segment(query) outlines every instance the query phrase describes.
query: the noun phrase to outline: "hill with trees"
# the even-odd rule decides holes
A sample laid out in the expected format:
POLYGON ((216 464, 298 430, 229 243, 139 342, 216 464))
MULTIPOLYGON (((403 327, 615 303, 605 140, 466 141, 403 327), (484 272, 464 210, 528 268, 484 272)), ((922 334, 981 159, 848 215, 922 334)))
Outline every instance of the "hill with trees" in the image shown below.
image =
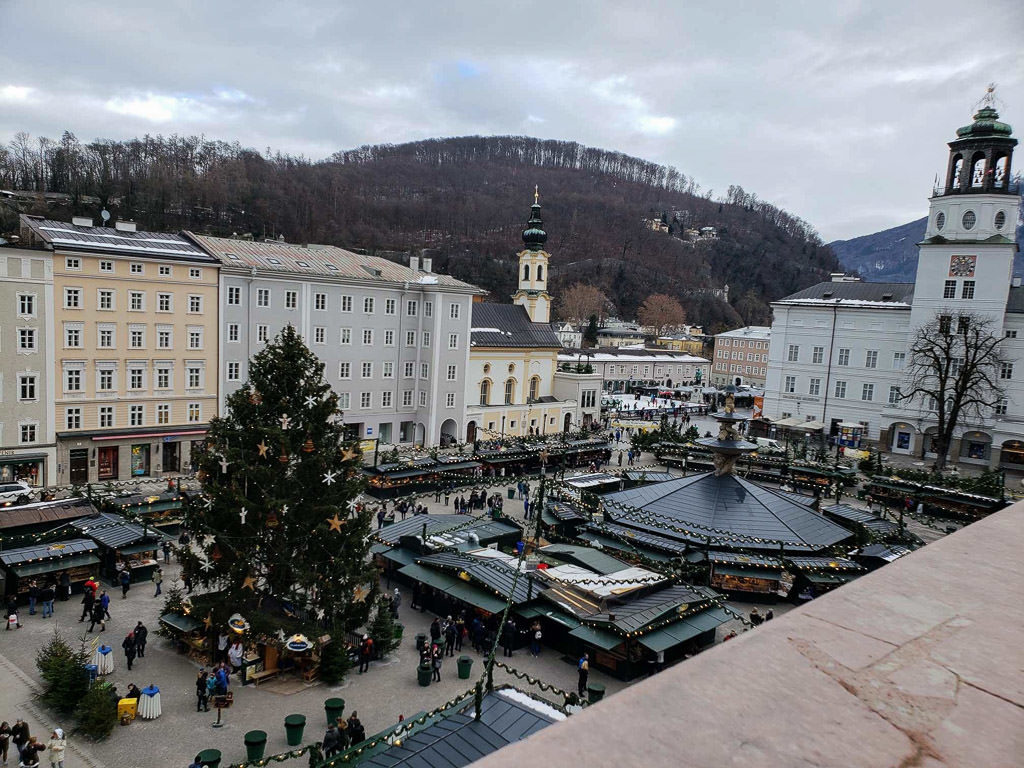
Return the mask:
POLYGON ((302 243, 329 243, 393 258, 430 248, 436 269, 487 288, 501 301, 515 290, 515 257, 535 185, 539 185, 552 267, 550 289, 555 293, 581 280, 598 286, 608 297, 616 314, 631 318, 649 295, 661 292, 679 299, 690 321, 711 329, 769 321, 768 302, 825 278, 839 263, 808 224, 736 186, 716 197, 680 171, 626 155, 569 142, 507 136, 434 139, 405 144, 365 146, 316 161, 198 137, 150 136, 124 141, 98 140, 84 144, 67 132, 58 141, 19 134, 0 151, 0 233, 15 230, 18 211, 63 218, 109 210, 114 219, 133 219, 143 228, 284 239, 302 243), (703 226, 715 228, 715 238, 694 238, 703 226))

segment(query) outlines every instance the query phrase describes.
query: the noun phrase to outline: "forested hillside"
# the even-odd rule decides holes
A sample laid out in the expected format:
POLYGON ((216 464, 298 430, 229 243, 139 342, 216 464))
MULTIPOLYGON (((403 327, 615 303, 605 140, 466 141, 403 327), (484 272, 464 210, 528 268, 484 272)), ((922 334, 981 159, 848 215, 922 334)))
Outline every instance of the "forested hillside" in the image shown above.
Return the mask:
POLYGON ((316 161, 195 137, 145 137, 133 140, 81 142, 67 132, 57 142, 18 134, 0 153, 0 232, 16 228, 16 212, 44 213, 59 218, 110 211, 115 219, 133 219, 147 229, 178 229, 334 244, 389 255, 425 248, 435 249, 435 268, 490 289, 500 301, 514 290, 514 259, 535 186, 539 186, 552 263, 552 292, 582 279, 602 287, 622 317, 631 317, 647 295, 658 292, 677 295, 693 321, 712 328, 768 321, 768 302, 824 278, 838 263, 808 224, 736 187, 717 197, 677 170, 632 157, 567 142, 517 137, 468 137, 363 147, 316 161), (648 224, 663 214, 681 228, 716 227, 717 239, 694 243, 648 224), (724 285, 729 285, 729 304, 719 298, 724 285))

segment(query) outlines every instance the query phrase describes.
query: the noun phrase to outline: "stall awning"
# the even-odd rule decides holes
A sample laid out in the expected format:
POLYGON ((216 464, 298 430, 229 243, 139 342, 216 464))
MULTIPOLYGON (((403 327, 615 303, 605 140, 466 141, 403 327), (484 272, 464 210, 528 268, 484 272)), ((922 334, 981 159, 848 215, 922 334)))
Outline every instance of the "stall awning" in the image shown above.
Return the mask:
POLYGON ((144 552, 157 550, 161 545, 159 542, 151 542, 147 543, 141 543, 120 547, 116 550, 123 555, 134 554, 144 552))
POLYGON ((387 548, 379 554, 385 559, 393 562, 401 566, 405 566, 414 563, 415 554, 403 548, 398 548, 387 548))
POLYGON ((463 581, 457 581, 443 591, 453 597, 471 605, 493 614, 502 612, 506 605, 506 601, 479 588, 463 581))
POLYGON ((529 606, 516 610, 516 613, 523 618, 529 619, 534 618, 545 617, 566 627, 571 630, 573 630, 580 626, 580 622, 574 618, 558 610, 544 608, 540 606, 529 606))
POLYGON ((778 580, 781 576, 781 570, 776 570, 760 568, 743 568, 732 565, 722 565, 714 564, 714 573, 719 574, 744 577, 778 580))
POLYGON ((422 566, 416 563, 412 563, 401 568, 398 572, 410 578, 431 587, 445 591, 458 579, 443 572, 422 566))
POLYGON ((570 635, 605 650, 609 650, 624 642, 624 638, 604 630, 593 628, 582 624, 568 633, 570 635))
POLYGON ((197 630, 203 626, 201 622, 189 616, 185 616, 170 613, 160 616, 160 622, 169 626, 179 631, 187 633, 197 630))
POLYGON ((859 573, 840 574, 842 573, 830 574, 816 574, 814 573, 800 574, 812 583, 829 584, 844 584, 864 574, 859 573))
POLYGON ((73 568, 94 565, 100 562, 99 558, 92 554, 86 553, 71 556, 63 559, 38 562, 30 562, 11 567, 12 571, 17 577, 21 578, 73 568))
POLYGON ((733 618, 720 608, 714 608, 694 615, 686 617, 675 623, 651 632, 644 633, 639 639, 640 644, 655 652, 660 652, 691 639, 703 633, 714 629, 733 618))

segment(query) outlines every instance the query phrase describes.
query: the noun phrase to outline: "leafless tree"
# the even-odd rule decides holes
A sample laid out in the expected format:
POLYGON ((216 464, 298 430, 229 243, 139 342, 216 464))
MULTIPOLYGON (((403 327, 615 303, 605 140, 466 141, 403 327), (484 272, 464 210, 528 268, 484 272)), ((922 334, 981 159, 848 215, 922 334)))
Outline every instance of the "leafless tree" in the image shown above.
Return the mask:
POLYGON ((643 303, 639 309, 637 316, 641 325, 652 328, 655 334, 659 336, 684 324, 686 320, 686 313, 678 300, 665 294, 651 294, 643 303))
POLYGON ((926 409, 934 411, 938 422, 934 448, 937 457, 934 466, 939 471, 945 468, 948 453, 955 431, 962 421, 989 415, 1005 396, 1005 389, 1000 380, 1008 361, 1002 350, 1003 333, 990 318, 975 314, 954 315, 940 312, 931 321, 916 330, 911 346, 907 372, 910 387, 899 394, 902 401, 920 399, 926 409))
POLYGON ((562 292, 558 305, 560 318, 576 323, 585 323, 591 315, 596 315, 599 320, 603 320, 607 313, 609 300, 601 290, 593 285, 577 282, 562 292))

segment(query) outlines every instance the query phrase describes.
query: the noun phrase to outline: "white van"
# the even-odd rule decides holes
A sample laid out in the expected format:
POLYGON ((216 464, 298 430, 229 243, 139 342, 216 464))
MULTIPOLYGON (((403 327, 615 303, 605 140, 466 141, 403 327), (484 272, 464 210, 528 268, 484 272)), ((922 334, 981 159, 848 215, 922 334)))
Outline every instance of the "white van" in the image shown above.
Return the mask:
POLYGON ((774 439, 759 437, 755 439, 757 446, 757 452, 764 454, 784 454, 786 450, 783 444, 774 439))

